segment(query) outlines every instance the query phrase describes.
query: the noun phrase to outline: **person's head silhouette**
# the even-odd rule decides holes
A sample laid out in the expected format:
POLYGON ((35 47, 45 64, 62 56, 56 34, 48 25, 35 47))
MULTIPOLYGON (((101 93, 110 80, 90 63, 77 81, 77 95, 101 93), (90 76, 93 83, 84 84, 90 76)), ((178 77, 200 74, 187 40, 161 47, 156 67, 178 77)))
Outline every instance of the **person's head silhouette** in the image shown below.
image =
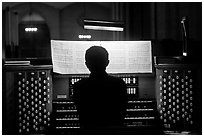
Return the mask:
POLYGON ((109 62, 108 57, 108 53, 106 49, 100 46, 93 46, 88 49, 87 50, 85 56, 85 61, 86 61, 85 63, 87 67, 90 71, 92 73, 100 73, 105 71, 107 66, 108 66, 109 62))

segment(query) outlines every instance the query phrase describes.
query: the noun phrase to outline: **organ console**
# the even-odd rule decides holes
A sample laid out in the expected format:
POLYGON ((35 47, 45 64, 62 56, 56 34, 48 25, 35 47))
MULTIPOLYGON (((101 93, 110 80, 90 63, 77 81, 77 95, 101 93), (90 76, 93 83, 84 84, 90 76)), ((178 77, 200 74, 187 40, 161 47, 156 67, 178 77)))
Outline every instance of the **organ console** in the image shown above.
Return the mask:
MULTIPOLYGON (((187 134, 200 133, 200 127, 199 119, 201 116, 199 109, 200 104, 199 102, 200 98, 199 94, 196 66, 189 64, 172 64, 157 62, 155 65, 155 74, 148 75, 142 74, 110 74, 120 78, 127 84, 128 105, 126 109, 126 114, 124 118, 124 127, 118 130, 118 134, 187 134), (145 93, 149 93, 154 92, 156 96, 145 96, 145 93)), ((74 93, 72 84, 89 75, 58 75, 52 72, 52 65, 35 65, 33 66, 3 66, 3 79, 4 77, 2 97, 3 104, 3 120, 3 134, 80 134, 80 126, 78 110, 72 99, 74 93), (63 79, 65 86, 57 85, 57 89, 55 79, 63 79), (59 89, 64 89, 64 95, 62 92, 58 94, 59 89)))
MULTIPOLYGON (((157 115, 156 100, 152 98, 139 98, 139 78, 137 75, 127 74, 112 74, 113 76, 121 78, 126 84, 127 88, 127 92, 128 98, 127 102, 128 104, 126 111, 126 114, 124 118, 124 127, 122 128, 133 129, 142 127, 149 130, 151 128, 152 130, 156 128, 158 123, 157 122, 157 115)), ((67 76, 68 78, 69 92, 69 101, 65 100, 58 100, 60 99, 53 100, 53 111, 54 117, 53 119, 55 124, 54 125, 54 130, 55 130, 57 134, 76 134, 78 129, 78 132, 80 128, 80 124, 79 121, 80 117, 77 112, 77 109, 72 100, 74 92, 73 89, 73 85, 78 81, 84 78, 88 77, 88 75, 70 75, 72 76, 67 76)), ((127 131, 124 131, 123 134, 126 133, 127 135, 127 131)), ((152 132, 148 133, 151 134, 152 132)), ((132 133, 134 133, 133 130, 132 133)))

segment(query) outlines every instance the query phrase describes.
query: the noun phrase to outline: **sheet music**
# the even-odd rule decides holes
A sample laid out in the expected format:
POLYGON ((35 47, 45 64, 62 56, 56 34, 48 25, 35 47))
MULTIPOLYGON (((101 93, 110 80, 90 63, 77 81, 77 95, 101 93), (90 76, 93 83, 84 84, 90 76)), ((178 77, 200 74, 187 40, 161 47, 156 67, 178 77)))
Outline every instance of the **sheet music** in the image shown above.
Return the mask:
POLYGON ((109 54, 109 58, 110 62, 106 70, 107 70, 108 73, 152 73, 152 58, 151 45, 151 41, 65 41, 51 40, 52 57, 53 67, 53 71, 57 73, 64 74, 88 74, 90 73, 85 64, 85 53, 88 48, 95 45, 105 47, 109 54))

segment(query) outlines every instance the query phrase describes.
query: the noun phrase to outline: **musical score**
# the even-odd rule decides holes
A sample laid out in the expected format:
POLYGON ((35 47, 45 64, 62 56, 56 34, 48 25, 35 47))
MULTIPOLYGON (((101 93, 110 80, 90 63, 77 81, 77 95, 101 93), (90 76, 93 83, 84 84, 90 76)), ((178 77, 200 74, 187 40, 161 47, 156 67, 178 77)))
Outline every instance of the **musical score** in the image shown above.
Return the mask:
POLYGON ((53 71, 57 73, 64 74, 89 74, 89 71, 85 65, 85 53, 88 48, 95 45, 105 47, 109 54, 109 58, 110 62, 107 68, 107 72, 110 73, 152 73, 152 56, 151 41, 69 41, 51 40, 52 57, 53 67, 53 71))

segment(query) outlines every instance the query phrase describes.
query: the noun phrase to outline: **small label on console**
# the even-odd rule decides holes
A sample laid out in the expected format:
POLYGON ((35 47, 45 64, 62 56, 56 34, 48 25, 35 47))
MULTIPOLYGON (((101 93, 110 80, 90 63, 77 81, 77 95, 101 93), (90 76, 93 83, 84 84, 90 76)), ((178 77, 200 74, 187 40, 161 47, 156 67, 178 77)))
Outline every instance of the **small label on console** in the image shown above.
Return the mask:
POLYGON ((66 99, 67 97, 67 95, 65 94, 60 94, 62 95, 57 95, 57 98, 60 99, 66 99))

